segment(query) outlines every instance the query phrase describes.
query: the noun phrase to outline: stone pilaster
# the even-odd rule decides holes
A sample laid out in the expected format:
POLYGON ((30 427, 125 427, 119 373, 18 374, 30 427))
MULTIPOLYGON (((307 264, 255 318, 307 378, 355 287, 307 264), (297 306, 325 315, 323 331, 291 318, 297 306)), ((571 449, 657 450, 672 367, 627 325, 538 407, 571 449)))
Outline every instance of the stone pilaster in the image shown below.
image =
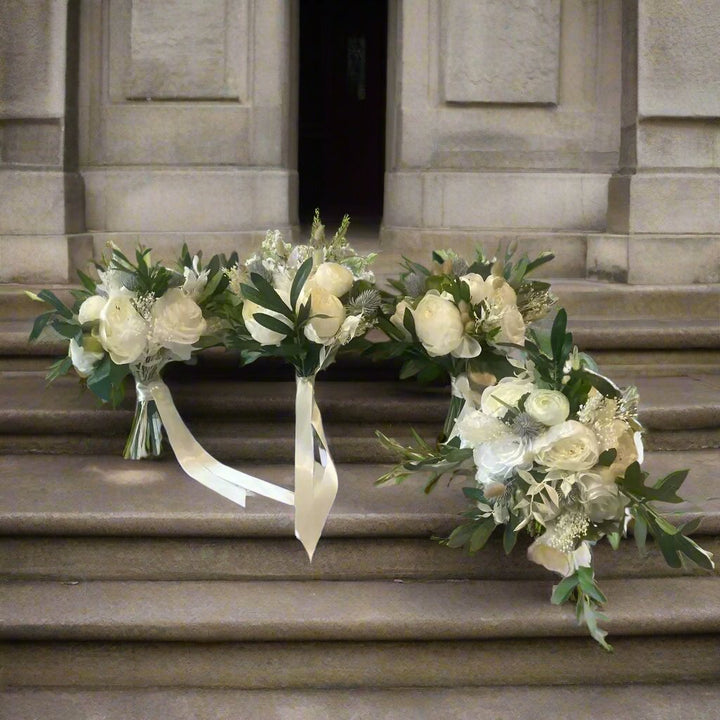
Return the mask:
POLYGON ((637 283, 682 284, 720 282, 720 42, 720 5, 714 0, 625 0, 623 10, 623 81, 621 166, 609 183, 608 236, 595 239, 588 247, 588 269, 590 274, 637 283))
POLYGON ((74 55, 68 61, 68 34, 76 25, 77 5, 63 0, 6 0, 0 12, 0 67, 4 68, 0 81, 0 282, 67 282, 73 274, 74 254, 89 248, 89 239, 84 234, 83 188, 76 163, 73 97, 68 98, 66 78, 77 70, 74 55))

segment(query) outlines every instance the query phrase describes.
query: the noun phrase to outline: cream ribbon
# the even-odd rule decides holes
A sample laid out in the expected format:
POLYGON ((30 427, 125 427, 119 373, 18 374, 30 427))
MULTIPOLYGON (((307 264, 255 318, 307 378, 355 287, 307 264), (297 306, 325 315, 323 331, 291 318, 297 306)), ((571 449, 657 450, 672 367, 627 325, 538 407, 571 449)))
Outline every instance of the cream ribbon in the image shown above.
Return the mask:
POLYGON ((187 428, 175 407, 169 388, 162 380, 157 379, 146 383, 136 381, 137 400, 153 400, 166 431, 169 442, 180 465, 187 474, 198 482, 224 497, 244 507, 247 494, 257 494, 288 505, 293 505, 295 501, 294 492, 234 469, 219 462, 203 449, 187 428))
POLYGON ((338 479, 337 472, 326 442, 320 411, 315 400, 315 376, 307 377, 296 376, 295 478, 295 535, 302 543, 311 561, 338 489, 338 479), (320 462, 315 461, 315 437, 319 441, 318 452, 320 462))

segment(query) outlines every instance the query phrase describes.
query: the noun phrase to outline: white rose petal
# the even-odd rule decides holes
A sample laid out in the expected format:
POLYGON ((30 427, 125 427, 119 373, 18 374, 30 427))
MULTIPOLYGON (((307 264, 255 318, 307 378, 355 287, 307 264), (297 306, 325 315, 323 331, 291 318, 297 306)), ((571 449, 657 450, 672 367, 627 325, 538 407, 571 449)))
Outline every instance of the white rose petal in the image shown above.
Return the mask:
POLYGON ((418 338, 430 356, 442 356, 450 353, 459 346, 463 339, 464 329, 459 309, 451 301, 429 291, 419 302, 413 314, 418 338))
POLYGON ((521 398, 532 391, 535 387, 530 380, 511 377, 501 379, 496 385, 488 387, 483 391, 481 401, 481 410, 488 415, 503 418, 508 409, 508 406, 516 408, 521 398))
POLYGON ((591 556, 590 547, 587 542, 582 542, 574 551, 564 552, 548 544, 552 539, 553 534, 550 528, 543 535, 537 538, 529 547, 527 551, 528 559, 564 577, 571 575, 580 567, 591 567, 591 556))
POLYGON ((525 399, 524 408, 527 413, 536 420, 548 426, 556 425, 566 420, 570 411, 570 407, 569 402, 563 393, 555 390, 537 389, 531 392, 529 396, 525 399))
POLYGON ((197 269, 185 267, 183 272, 185 280, 181 290, 195 301, 200 296, 206 286, 208 277, 208 269, 198 272, 195 270, 197 269))
POLYGON ((477 305, 488 297, 491 290, 486 283, 482 276, 476 273, 470 273, 458 278, 468 286, 470 290, 471 302, 473 305, 477 305))
POLYGON ((578 473, 575 482, 576 486, 580 489, 581 498, 585 511, 592 522, 600 523, 605 520, 622 519, 628 500, 620 492, 615 480, 615 473, 609 468, 601 468, 597 467, 592 470, 578 473))
POLYGON ((352 315, 347 317, 346 317, 337 335, 337 342, 343 345, 348 343, 357 335, 361 328, 362 315, 352 315))
POLYGON ((501 307, 516 307, 517 299, 514 289, 501 277, 491 275, 486 280, 486 285, 488 289, 488 296, 492 301, 501 307))
POLYGON ((451 353, 454 357, 467 359, 476 357, 481 354, 482 348, 480 344, 476 339, 464 334, 460 343, 451 353))
POLYGON ((402 332, 405 337, 409 338, 410 334, 403 324, 406 309, 409 309, 412 315, 412 309, 408 303, 404 300, 401 300, 397 305, 393 314, 390 318, 390 320, 395 327, 402 332))
POLYGON ((573 471, 587 470, 596 465, 600 452, 595 434, 592 430, 578 421, 569 420, 552 427, 535 440, 534 447, 537 462, 548 467, 573 471))
POLYGON ((110 355, 113 362, 119 365, 135 363, 143 356, 147 348, 148 325, 141 315, 136 310, 131 297, 119 294, 113 297, 107 302, 100 315, 97 337, 104 348, 110 355))
POLYGON ((94 295, 87 298, 81 305, 78 312, 78 321, 82 324, 93 322, 98 320, 103 309, 108 301, 108 299, 99 295, 94 295))
POLYGON ((265 314, 284 322, 289 325, 289 321, 285 316, 278 312, 264 308, 257 304, 247 299, 243 303, 242 314, 245 325, 252 338, 262 345, 268 345, 275 346, 279 345, 286 336, 280 333, 265 327, 256 321, 254 318, 255 313, 265 314))
POLYGON ((340 329, 346 317, 346 313, 341 301, 337 297, 320 287, 313 287, 310 292, 310 318, 305 330, 312 329, 312 337, 306 333, 306 337, 315 342, 319 341, 323 344, 331 343, 340 329), (322 315, 327 317, 318 317, 322 315))
POLYGON ((483 443, 475 447, 473 454, 474 461, 477 469, 476 478, 479 483, 483 484, 489 481, 505 480, 511 477, 517 469, 528 470, 532 467, 532 452, 528 442, 514 435, 488 443, 483 443))
POLYGON ((523 318, 516 306, 508 306, 502 313, 500 320, 500 331, 493 341, 497 343, 511 343, 519 345, 524 345, 525 339, 525 323, 523 318))
POLYGON ((476 410, 465 413, 464 408, 456 421, 452 435, 460 437, 462 448, 474 447, 478 445, 509 437, 513 434, 510 430, 501 420, 476 410))
POLYGON ((73 339, 71 339, 69 345, 69 356, 74 367, 80 377, 86 377, 91 374, 95 366, 104 356, 104 352, 95 352, 86 350, 73 339))
POLYGON ((325 290, 332 295, 339 298, 348 293, 352 287, 354 280, 352 273, 349 269, 335 262, 322 262, 318 267, 312 279, 313 284, 325 290))
POLYGON ((207 325, 200 308, 195 301, 179 288, 171 288, 154 303, 151 313, 153 323, 152 340, 162 347, 169 349, 183 359, 189 359, 191 352, 191 346, 199 340, 201 335, 205 332, 207 325))

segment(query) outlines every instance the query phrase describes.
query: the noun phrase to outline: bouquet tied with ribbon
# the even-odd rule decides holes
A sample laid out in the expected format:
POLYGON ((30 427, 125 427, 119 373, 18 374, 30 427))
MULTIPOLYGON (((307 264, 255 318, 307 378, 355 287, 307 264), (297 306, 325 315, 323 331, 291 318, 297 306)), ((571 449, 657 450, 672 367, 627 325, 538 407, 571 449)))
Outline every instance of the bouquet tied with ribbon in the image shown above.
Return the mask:
POLYGON ((375 324, 381 301, 369 266, 375 255, 359 256, 346 239, 350 219, 346 215, 332 239, 326 239, 324 227, 316 210, 309 243, 294 246, 285 242, 279 231, 268 231, 259 252, 229 271, 228 313, 232 326, 226 337, 226 346, 240 351, 243 363, 247 364, 261 357, 278 357, 293 365, 296 375, 295 472, 295 532, 311 559, 337 492, 337 473, 328 445, 315 395, 315 376, 333 362, 339 350, 362 336, 375 324))
POLYGON ((605 617, 598 610, 606 600, 594 577, 591 548, 605 537, 615 550, 632 523, 637 546, 643 550, 648 533, 654 537, 668 565, 679 568, 685 559, 706 570, 714 569, 712 555, 687 536, 698 523, 674 527, 653 504, 683 502, 678 493, 689 471, 674 471, 652 484, 647 483, 648 474, 642 471, 643 449, 638 413, 638 394, 635 387, 620 388, 601 374, 591 357, 578 351, 566 329, 567 316, 563 309, 557 314, 549 337, 532 331, 525 345, 526 360, 521 371, 484 389, 476 407, 467 403, 456 419, 449 441, 436 449, 421 441, 413 448, 401 448, 406 476, 412 472, 428 471, 436 475, 462 476, 472 483, 462 491, 471 504, 464 521, 442 543, 475 552, 483 548, 497 528, 502 528, 503 548, 509 554, 522 530, 534 538, 527 551, 528 558, 563 577, 551 596, 556 605, 575 599, 577 619, 604 648, 611 649, 598 622, 605 617))
POLYGON ((223 465, 210 456, 197 442, 183 422, 162 379, 162 370, 170 362, 189 361, 195 351, 220 342, 217 335, 222 325, 215 312, 228 284, 223 258, 215 255, 204 268, 199 255, 192 257, 184 246, 177 270, 151 261, 151 249, 137 248, 134 262, 112 245, 110 260, 95 265, 99 281, 79 271, 82 288, 72 291, 74 302, 71 308, 49 290, 28 294, 32 299, 49 304, 51 309, 37 317, 29 337, 32 342, 48 327, 68 341, 68 354, 51 366, 47 379, 52 380, 74 369, 84 384, 102 401, 117 406, 124 397, 126 376, 134 378, 136 393, 135 410, 130 433, 123 454, 126 459, 136 460, 161 455, 164 429, 179 462, 187 474, 216 492, 243 506, 248 492, 256 492, 292 505, 292 493, 223 465))

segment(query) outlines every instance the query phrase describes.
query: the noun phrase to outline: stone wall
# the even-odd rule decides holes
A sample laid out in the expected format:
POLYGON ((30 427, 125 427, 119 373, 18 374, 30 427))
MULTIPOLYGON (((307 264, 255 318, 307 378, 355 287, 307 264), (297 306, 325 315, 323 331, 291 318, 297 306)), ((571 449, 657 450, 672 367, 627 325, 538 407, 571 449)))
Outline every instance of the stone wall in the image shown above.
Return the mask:
MULTIPOLYGON (((461 250, 515 240, 530 251, 551 247, 557 255, 555 274, 647 283, 718 282, 720 228, 720 4, 715 0, 407 0, 390 0, 385 200, 380 246, 391 255, 451 244, 461 250)), ((298 0, 4 0, 0 18, 0 281, 69 281, 77 264, 111 240, 126 248, 139 241, 173 254, 182 242, 211 251, 250 248, 270 225, 292 234, 297 230, 298 0)))

